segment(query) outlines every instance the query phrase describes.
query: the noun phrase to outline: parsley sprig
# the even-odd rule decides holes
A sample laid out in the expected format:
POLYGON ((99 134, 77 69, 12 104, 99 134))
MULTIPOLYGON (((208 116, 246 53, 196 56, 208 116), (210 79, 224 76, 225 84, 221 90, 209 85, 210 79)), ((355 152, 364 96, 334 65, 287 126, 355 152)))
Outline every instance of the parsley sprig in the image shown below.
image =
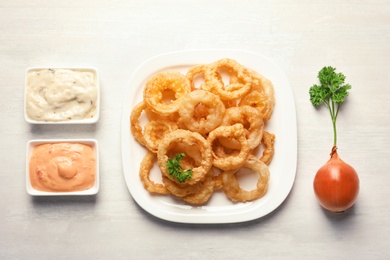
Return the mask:
POLYGON ((336 69, 330 66, 328 66, 321 69, 318 74, 318 78, 321 84, 312 86, 309 91, 311 103, 316 107, 324 103, 329 109, 332 121, 334 133, 334 146, 336 146, 337 142, 336 121, 341 104, 345 101, 345 99, 348 95, 348 90, 352 88, 350 84, 345 84, 345 78, 344 74, 340 73, 336 73, 336 69))
POLYGON ((177 180, 181 183, 188 179, 192 178, 193 170, 191 169, 183 170, 180 164, 180 163, 182 159, 185 155, 184 153, 179 153, 178 155, 177 153, 173 159, 169 158, 168 159, 166 165, 171 176, 177 180))

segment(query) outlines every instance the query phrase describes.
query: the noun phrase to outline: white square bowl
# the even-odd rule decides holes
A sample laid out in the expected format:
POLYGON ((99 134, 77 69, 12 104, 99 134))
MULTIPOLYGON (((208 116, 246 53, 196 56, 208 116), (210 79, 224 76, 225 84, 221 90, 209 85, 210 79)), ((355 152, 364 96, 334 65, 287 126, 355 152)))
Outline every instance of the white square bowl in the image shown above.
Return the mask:
POLYGON ((99 119, 100 115, 100 85, 99 74, 96 68, 81 68, 71 67, 67 68, 51 67, 33 67, 26 70, 25 78, 24 97, 24 117, 26 121, 31 124, 92 124, 96 123, 99 119), (61 69, 65 69, 81 71, 86 71, 91 72, 95 75, 97 92, 96 108, 94 116, 90 118, 58 121, 41 121, 30 118, 27 112, 28 78, 29 72, 38 70, 42 70, 45 69, 54 69, 52 70, 61 69))
POLYGON ((97 140, 93 139, 38 139, 34 140, 27 141, 26 154, 26 187, 27 193, 33 196, 73 196, 90 195, 94 195, 98 193, 99 189, 99 155, 98 144, 97 140), (33 188, 31 184, 29 170, 29 166, 30 158, 35 147, 42 144, 55 143, 63 143, 61 142, 74 143, 78 143, 85 144, 91 146, 95 154, 95 160, 96 166, 95 181, 94 185, 90 188, 86 190, 81 191, 63 192, 53 192, 41 191, 33 188))

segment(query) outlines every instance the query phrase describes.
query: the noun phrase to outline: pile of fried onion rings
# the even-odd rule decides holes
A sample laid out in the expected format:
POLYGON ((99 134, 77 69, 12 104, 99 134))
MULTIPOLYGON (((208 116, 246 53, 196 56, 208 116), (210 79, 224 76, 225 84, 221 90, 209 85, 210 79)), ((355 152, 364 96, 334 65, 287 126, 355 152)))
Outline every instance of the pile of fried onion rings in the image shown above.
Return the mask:
POLYGON ((275 135, 264 130, 271 117, 275 103, 273 84, 258 72, 249 69, 232 59, 226 58, 207 64, 201 64, 191 67, 185 75, 176 71, 165 71, 159 72, 147 79, 144 87, 143 100, 133 107, 130 117, 131 132, 136 141, 146 148, 146 153, 140 165, 139 176, 145 189, 152 194, 172 195, 190 204, 197 205, 205 204, 216 190, 223 190, 226 196, 233 202, 245 202, 261 198, 266 192, 269 184, 270 174, 268 166, 271 162, 274 154, 275 135), (180 163, 183 170, 191 169, 193 173, 191 178, 181 182, 170 175, 166 162, 180 152, 185 154, 180 163), (238 177, 244 178, 246 174, 258 174, 257 186, 252 190, 246 190, 240 186, 238 177), (161 172, 161 182, 153 181, 149 175, 156 162, 161 172), (144 115, 148 122, 142 126, 140 118, 144 115), (242 169, 246 169, 244 174, 240 173, 242 169))

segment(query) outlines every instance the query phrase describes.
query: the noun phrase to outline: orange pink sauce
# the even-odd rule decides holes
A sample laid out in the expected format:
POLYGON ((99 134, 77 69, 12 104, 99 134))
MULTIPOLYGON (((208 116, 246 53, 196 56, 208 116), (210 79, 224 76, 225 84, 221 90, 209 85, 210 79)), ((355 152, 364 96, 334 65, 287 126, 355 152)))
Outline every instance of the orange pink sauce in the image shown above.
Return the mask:
POLYGON ((86 190, 94 186, 96 175, 96 160, 94 151, 92 147, 88 145, 80 143, 72 143, 62 142, 60 143, 52 143, 42 144, 35 147, 32 152, 29 163, 29 170, 30 180, 32 187, 40 191, 59 192, 66 192, 86 190))

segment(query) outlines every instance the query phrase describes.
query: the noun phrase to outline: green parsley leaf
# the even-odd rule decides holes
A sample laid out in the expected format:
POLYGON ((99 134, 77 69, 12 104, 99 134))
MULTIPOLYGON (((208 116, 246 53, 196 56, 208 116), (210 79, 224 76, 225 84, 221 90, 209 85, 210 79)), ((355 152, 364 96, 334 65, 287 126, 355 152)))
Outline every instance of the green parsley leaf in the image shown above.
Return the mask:
POLYGON ((309 89, 310 99, 311 101, 314 106, 319 106, 325 100, 329 99, 330 94, 329 89, 323 87, 318 85, 314 85, 309 89))
POLYGON ((166 164, 168 171, 172 178, 174 178, 181 183, 188 179, 192 178, 193 170, 191 169, 183 170, 180 164, 180 163, 182 159, 185 155, 184 153, 179 153, 178 155, 177 153, 173 159, 169 158, 166 164))
POLYGON ((309 90, 310 100, 314 106, 318 106, 324 104, 328 107, 332 120, 334 132, 334 144, 335 146, 337 141, 336 126, 336 121, 339 109, 341 105, 345 100, 349 93, 347 91, 351 89, 351 85, 345 83, 345 75, 341 73, 336 73, 336 68, 329 66, 323 68, 318 72, 318 77, 320 85, 315 84, 311 86, 309 90))
POLYGON ((346 84, 335 91, 333 95, 333 101, 336 103, 340 104, 344 102, 346 97, 349 95, 348 90, 352 88, 351 87, 349 84, 346 84))

